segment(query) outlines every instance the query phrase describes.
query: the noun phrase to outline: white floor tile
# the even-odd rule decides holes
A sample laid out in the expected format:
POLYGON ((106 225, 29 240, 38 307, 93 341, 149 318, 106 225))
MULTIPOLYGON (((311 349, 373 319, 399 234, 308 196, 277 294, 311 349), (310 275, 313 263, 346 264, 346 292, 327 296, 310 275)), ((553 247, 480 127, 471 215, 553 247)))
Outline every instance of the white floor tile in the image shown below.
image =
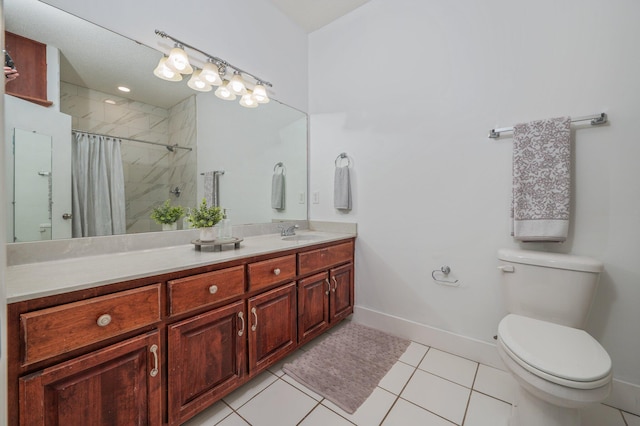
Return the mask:
POLYGON ((443 417, 457 424, 461 424, 469 397, 471 391, 467 388, 429 373, 417 369, 402 393, 401 397, 443 417))
POLYGON ((400 397, 387 416, 383 423, 383 426, 453 426, 454 424, 440 417, 401 398, 400 397))
POLYGON ((318 402, 282 380, 278 380, 271 385, 240 408, 237 412, 252 425, 267 426, 293 426, 298 424, 318 403, 318 402))
POLYGON ((325 399, 322 403, 325 406, 355 424, 359 426, 379 425, 395 401, 396 396, 389 392, 381 388, 377 387, 365 402, 359 408, 355 413, 349 414, 344 411, 331 402, 325 399))
POLYGON ((352 423, 320 404, 300 423, 300 426, 353 426, 353 423, 352 423))
POLYGON ((277 380, 276 376, 269 372, 265 371, 257 376, 247 383, 222 399, 234 410, 236 410, 264 389, 277 380))
POLYGON ((411 342, 411 343, 407 349, 404 353, 399 359, 399 360, 412 366, 417 367, 420 362, 430 347, 415 342, 411 342))
POLYGON ((623 412, 623 416, 627 424, 627 426, 640 426, 640 417, 629 413, 623 412))
POLYGON ((216 426, 247 426, 250 425, 239 416, 235 413, 233 413, 222 421, 216 426))
POLYGON ((217 424, 226 417, 233 412, 224 402, 220 401, 210 407, 200 413, 182 425, 185 426, 212 426, 217 424))
POLYGON ((318 394, 314 391, 305 386, 291 377, 286 374, 280 378, 298 389, 317 401, 321 401, 323 398, 323 396, 318 394))
POLYGON ((626 426, 622 414, 619 410, 613 408, 602 404, 594 404, 582 410, 582 426, 626 426))
POLYGON ((472 386, 477 369, 478 363, 432 348, 427 353, 418 368, 454 382, 469 388, 472 386))
POLYGON ((400 395, 404 387, 407 383, 415 370, 415 367, 412 367, 404 363, 398 361, 381 380, 378 386, 396 395, 400 395))
POLYGON ((514 378, 509 373, 495 368, 480 364, 478 370, 474 384, 473 389, 501 400, 513 404, 514 402, 514 397, 517 391, 518 385, 514 378))
POLYGON ((507 426, 508 424, 511 411, 511 405, 496 399, 474 391, 470 398, 466 416, 464 422, 464 426, 507 426))

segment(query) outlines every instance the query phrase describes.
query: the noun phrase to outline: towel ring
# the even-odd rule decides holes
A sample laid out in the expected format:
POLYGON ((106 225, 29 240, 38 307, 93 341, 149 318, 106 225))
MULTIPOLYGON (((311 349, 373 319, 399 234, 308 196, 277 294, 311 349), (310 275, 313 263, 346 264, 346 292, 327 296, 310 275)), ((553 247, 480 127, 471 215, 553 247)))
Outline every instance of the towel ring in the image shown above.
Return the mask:
POLYGON ((458 284, 459 280, 457 279, 453 281, 447 278, 450 272, 451 272, 451 268, 447 265, 443 265, 439 270, 437 269, 432 271, 432 277, 435 282, 438 283, 451 286, 457 287, 461 284, 458 284), (438 278, 435 273, 441 273, 443 277, 438 278))
POLYGON ((285 175, 286 173, 286 169, 283 163, 281 162, 279 162, 274 165, 274 174, 278 168, 279 166, 282 170, 282 174, 285 175))
POLYGON ((347 160, 347 167, 351 166, 350 165, 350 160, 346 153, 344 152, 339 154, 335 161, 335 166, 338 167, 338 161, 344 158, 348 159, 347 160))

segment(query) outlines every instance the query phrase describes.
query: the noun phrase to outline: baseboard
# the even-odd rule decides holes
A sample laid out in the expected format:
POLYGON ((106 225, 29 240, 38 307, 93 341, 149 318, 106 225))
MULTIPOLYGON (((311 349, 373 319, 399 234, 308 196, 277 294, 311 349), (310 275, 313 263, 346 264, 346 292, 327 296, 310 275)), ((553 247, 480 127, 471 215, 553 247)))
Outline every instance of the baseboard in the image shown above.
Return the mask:
MULTIPOLYGON (((353 320, 361 324, 401 337, 490 366, 498 369, 505 370, 504 365, 498 354, 494 343, 486 342, 453 333, 440 329, 376 311, 365 307, 355 306, 353 320)), ((640 416, 640 386, 622 381, 614 378, 610 395, 604 403, 613 407, 640 416)))

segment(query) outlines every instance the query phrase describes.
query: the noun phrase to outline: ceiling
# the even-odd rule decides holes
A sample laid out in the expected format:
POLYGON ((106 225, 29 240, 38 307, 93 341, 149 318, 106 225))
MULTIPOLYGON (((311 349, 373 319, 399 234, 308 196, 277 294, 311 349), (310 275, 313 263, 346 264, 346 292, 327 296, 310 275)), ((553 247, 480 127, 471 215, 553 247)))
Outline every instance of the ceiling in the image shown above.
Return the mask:
POLYGON ((270 0, 275 6, 308 33, 310 33, 324 26, 368 2, 369 0, 270 0))

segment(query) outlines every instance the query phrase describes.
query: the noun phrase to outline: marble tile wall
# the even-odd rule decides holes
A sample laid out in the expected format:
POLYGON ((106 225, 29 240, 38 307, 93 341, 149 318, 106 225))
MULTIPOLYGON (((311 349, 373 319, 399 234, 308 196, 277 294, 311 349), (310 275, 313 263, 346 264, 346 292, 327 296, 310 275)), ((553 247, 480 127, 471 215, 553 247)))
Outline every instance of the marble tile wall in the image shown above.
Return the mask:
POLYGON ((94 90, 63 82, 61 86, 61 112, 71 115, 73 128, 86 131, 167 144, 191 147, 192 151, 176 149, 172 152, 164 147, 124 140, 121 146, 125 184, 127 233, 158 231, 162 228, 150 219, 151 209, 169 199, 175 204, 187 206, 195 205, 196 177, 196 151, 195 96, 188 98, 171 108, 167 109, 122 98, 94 90), (179 187, 182 193, 177 197, 168 191, 179 187), (104 103, 108 99, 114 100, 115 104, 104 103))

